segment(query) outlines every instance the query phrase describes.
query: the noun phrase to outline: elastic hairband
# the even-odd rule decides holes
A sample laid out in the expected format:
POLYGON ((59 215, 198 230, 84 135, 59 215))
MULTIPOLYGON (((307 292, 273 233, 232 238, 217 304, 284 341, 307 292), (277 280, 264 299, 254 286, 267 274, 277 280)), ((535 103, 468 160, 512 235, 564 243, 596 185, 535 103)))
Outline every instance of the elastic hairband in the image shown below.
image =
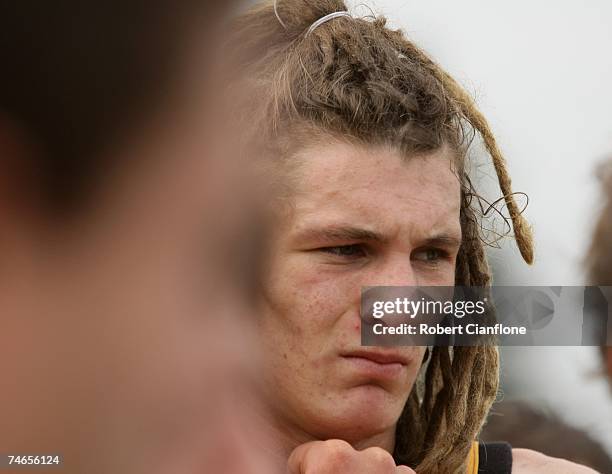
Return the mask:
POLYGON ((286 30, 287 30, 287 26, 286 25, 281 18, 278 12, 277 3, 278 0, 274 0, 273 9, 274 7, 274 13, 282 27, 286 30))
POLYGON ((309 28, 306 33, 306 38, 317 28, 323 24, 327 22, 336 18, 343 17, 351 17, 351 14, 347 11, 339 11, 326 15, 313 23, 309 28))

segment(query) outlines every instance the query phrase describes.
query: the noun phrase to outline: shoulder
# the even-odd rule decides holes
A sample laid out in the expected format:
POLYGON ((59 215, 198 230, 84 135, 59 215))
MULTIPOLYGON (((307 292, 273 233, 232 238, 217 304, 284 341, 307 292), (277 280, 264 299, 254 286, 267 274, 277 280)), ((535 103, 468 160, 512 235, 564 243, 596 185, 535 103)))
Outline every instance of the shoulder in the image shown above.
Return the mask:
POLYGON ((512 452, 513 463, 512 474, 527 474, 538 473, 545 474, 549 473, 554 474, 597 474, 597 472, 587 467, 570 462, 562 459, 550 457, 536 451, 525 449, 513 449, 512 452))

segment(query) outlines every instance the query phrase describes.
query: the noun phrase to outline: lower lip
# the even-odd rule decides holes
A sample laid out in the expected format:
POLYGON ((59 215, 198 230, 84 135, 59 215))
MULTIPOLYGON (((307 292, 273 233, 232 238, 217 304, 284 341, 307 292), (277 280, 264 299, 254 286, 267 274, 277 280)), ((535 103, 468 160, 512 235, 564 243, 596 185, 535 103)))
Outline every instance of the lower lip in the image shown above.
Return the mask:
POLYGON ((379 379, 394 379, 398 377, 402 374, 404 368, 403 364, 398 362, 388 363, 381 363, 361 357, 345 356, 344 359, 349 362, 354 369, 364 376, 379 379))

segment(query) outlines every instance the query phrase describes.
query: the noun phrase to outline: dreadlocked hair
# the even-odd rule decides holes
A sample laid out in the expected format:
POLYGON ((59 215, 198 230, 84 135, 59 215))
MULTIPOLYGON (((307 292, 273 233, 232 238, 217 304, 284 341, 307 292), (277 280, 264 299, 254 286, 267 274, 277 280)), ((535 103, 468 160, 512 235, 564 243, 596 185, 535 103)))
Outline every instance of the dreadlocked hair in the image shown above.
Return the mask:
MULTIPOLYGON (((449 75, 401 32, 388 29, 384 17, 360 18, 337 17, 307 33, 310 26, 324 15, 347 10, 343 0, 279 0, 275 2, 261 2, 234 20, 230 42, 238 46, 234 52, 240 65, 240 74, 248 83, 248 99, 254 102, 252 109, 241 113, 256 130, 252 135, 275 150, 277 157, 287 158, 309 130, 370 145, 393 145, 407 157, 433 152, 444 146, 451 147, 456 157, 455 169, 462 186, 461 224, 463 239, 457 260, 456 285, 489 287, 491 277, 480 232, 479 216, 473 202, 474 193, 465 169, 467 150, 474 136, 480 136, 493 164, 514 231, 515 240, 525 261, 531 265, 533 258, 532 232, 515 201, 506 163, 487 122, 468 93, 449 75)), ((476 439, 498 390, 499 361, 497 348, 491 344, 477 347, 433 347, 424 368, 424 390, 413 389, 397 424, 394 457, 397 463, 409 465, 421 473, 463 473, 471 444, 476 439)))

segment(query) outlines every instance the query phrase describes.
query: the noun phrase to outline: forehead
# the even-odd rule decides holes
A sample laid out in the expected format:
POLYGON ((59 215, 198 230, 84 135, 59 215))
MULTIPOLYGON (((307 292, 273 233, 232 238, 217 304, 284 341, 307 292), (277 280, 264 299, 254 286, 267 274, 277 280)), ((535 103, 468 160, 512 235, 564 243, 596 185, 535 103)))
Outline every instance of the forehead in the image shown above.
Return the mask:
POLYGON ((420 232, 441 231, 459 233, 460 189, 459 181, 453 169, 454 157, 449 149, 443 148, 429 154, 410 157, 405 157, 396 149, 384 146, 367 146, 335 141, 331 141, 304 149, 297 155, 299 170, 293 202, 294 206, 293 223, 301 227, 310 223, 323 225, 343 223, 377 227, 378 231, 397 231, 409 229, 420 232))

